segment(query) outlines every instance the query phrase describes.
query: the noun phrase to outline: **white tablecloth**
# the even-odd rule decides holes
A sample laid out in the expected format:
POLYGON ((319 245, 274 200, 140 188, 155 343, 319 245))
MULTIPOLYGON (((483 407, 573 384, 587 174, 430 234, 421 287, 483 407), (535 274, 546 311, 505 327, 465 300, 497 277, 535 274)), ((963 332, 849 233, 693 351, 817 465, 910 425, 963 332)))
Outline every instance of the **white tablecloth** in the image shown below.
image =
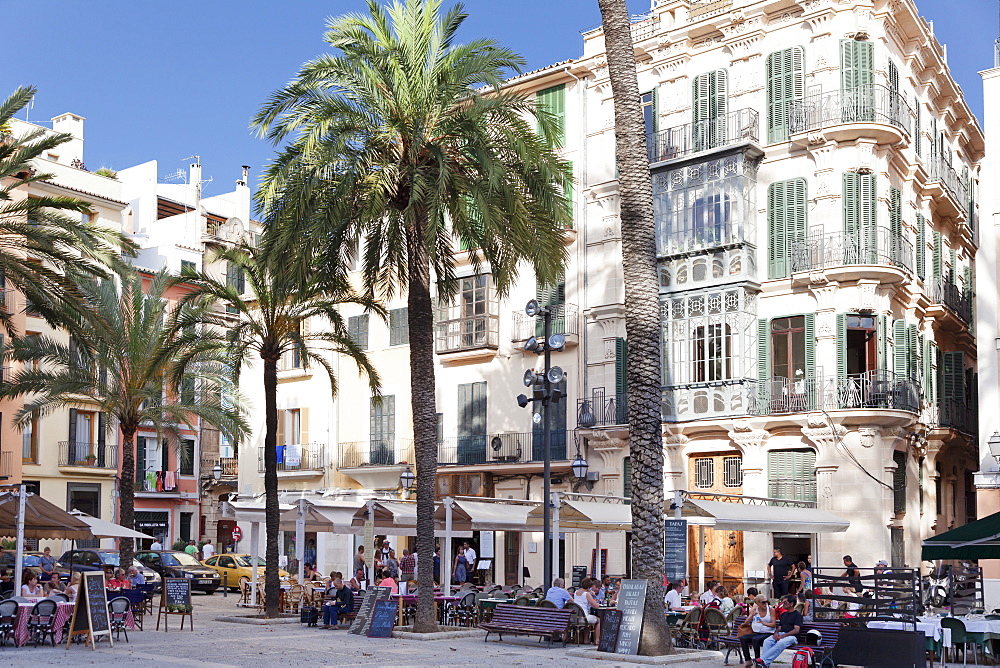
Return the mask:
MULTIPOLYGON (((926 620, 922 619, 917 622, 916 626, 917 630, 922 632, 928 637, 938 641, 943 641, 943 645, 947 647, 951 647, 951 630, 946 628, 942 628, 939 618, 929 618, 926 620)), ((903 630, 909 630, 912 626, 903 622, 881 621, 872 621, 867 623, 868 628, 903 630)))

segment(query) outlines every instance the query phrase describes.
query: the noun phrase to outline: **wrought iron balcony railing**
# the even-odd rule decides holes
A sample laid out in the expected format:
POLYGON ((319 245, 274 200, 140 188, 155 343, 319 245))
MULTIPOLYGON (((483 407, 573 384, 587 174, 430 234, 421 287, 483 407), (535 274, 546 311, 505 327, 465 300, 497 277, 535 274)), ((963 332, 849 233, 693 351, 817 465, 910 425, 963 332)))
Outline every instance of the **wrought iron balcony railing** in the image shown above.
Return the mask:
POLYGON ((627 393, 621 393, 607 394, 604 388, 597 388, 592 391, 591 398, 578 400, 577 409, 577 428, 582 429, 620 425, 628 424, 628 400, 627 393))
MULTIPOLYGON (((580 335, 578 307, 574 304, 559 304, 552 307, 551 333, 558 333, 566 335, 580 335)), ((544 325, 542 316, 530 317, 522 311, 515 311, 513 315, 512 341, 521 341, 533 336, 541 338, 544 334, 544 325)))
POLYGON ((751 108, 743 108, 709 120, 687 123, 647 135, 647 147, 650 163, 672 160, 701 152, 747 142, 758 143, 758 112, 751 108))
MULTIPOLYGON (((282 472, 307 471, 322 471, 325 467, 325 449, 323 444, 304 444, 282 445, 277 446, 277 471, 282 472)), ((258 452, 258 472, 263 473, 265 469, 264 456, 264 447, 259 447, 258 452)))
POLYGON ((348 442, 341 444, 341 460, 338 468, 358 468, 372 466, 389 466, 415 464, 413 439, 395 439, 376 439, 369 441, 348 442))
POLYGON ((200 471, 202 478, 213 478, 213 468, 218 464, 221 469, 221 478, 227 478, 238 477, 239 469, 239 461, 237 457, 225 458, 202 457, 200 471))
POLYGON ((789 128, 791 133, 817 131, 831 126, 854 123, 877 123, 895 126, 910 137, 914 115, 903 96, 882 85, 870 84, 864 86, 827 92, 806 96, 800 101, 793 102, 789 108, 789 128))
POLYGON ((886 228, 878 227, 873 234, 865 234, 849 235, 842 231, 818 235, 812 234, 807 239, 793 242, 791 249, 791 272, 820 270, 838 266, 861 265, 880 265, 897 267, 909 273, 913 271, 913 247, 910 241, 886 228))
POLYGON ((929 297, 934 304, 943 304, 965 323, 972 324, 973 310, 972 296, 957 286, 949 282, 943 277, 934 277, 930 279, 929 297))
POLYGON ((952 166, 939 155, 936 155, 928 158, 927 164, 928 180, 932 182, 940 182, 958 203, 962 210, 968 211, 969 198, 967 184, 963 182, 958 173, 952 166))
MULTIPOLYGON (((749 403, 750 415, 769 415, 840 409, 876 409, 899 410, 917 413, 920 407, 920 387, 916 380, 885 370, 873 370, 864 373, 839 377, 790 379, 783 377, 773 377, 762 383, 756 383, 756 394, 749 403)), ((753 388, 755 384, 749 383, 746 387, 753 388)))
MULTIPOLYGON (((438 446, 438 464, 443 466, 452 465, 476 465, 512 463, 537 462, 544 460, 543 432, 502 433, 452 437, 445 438, 438 446)), ((552 429, 550 455, 552 460, 566 460, 567 442, 573 440, 574 431, 563 429, 552 429)))
POLYGON ((435 352, 439 354, 481 349, 489 349, 496 350, 499 346, 499 317, 495 314, 484 314, 470 317, 464 317, 451 320, 440 321, 435 323, 435 352))
POLYGON ((941 399, 938 403, 938 424, 945 427, 952 428, 971 434, 977 433, 978 419, 976 407, 961 401, 949 399, 941 399))
POLYGON ((60 441, 59 446, 59 466, 76 466, 106 469, 116 469, 118 464, 117 457, 117 444, 102 444, 73 441, 60 441))

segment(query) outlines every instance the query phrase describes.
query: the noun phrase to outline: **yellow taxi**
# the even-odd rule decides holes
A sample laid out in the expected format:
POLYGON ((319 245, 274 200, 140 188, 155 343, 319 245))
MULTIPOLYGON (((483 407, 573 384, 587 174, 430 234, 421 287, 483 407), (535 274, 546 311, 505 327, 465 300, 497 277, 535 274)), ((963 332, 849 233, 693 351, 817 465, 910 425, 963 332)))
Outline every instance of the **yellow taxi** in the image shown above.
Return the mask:
MULTIPOLYGON (((239 590, 241 579, 251 580, 253 576, 251 566, 253 556, 248 554, 234 554, 226 553, 213 556, 203 561, 202 563, 218 572, 230 589, 239 590)), ((263 580, 265 569, 265 559, 258 556, 258 563, 257 574, 258 580, 263 580)), ((285 578, 289 576, 287 572, 279 569, 279 578, 285 578)))

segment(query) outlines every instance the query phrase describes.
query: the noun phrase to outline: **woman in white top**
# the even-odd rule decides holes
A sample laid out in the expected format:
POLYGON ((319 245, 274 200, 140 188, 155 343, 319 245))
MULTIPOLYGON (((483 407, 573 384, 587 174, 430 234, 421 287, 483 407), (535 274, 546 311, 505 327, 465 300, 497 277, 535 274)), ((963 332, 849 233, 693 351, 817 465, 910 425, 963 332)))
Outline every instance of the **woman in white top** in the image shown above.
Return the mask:
POLYGON ((21 587, 21 596, 28 597, 35 597, 44 596, 44 591, 42 587, 38 582, 38 578, 37 574, 29 569, 24 569, 21 579, 23 583, 21 587))
POLYGON ((81 572, 77 571, 72 574, 70 583, 65 590, 70 602, 75 602, 77 597, 82 577, 81 572))
POLYGON ((752 647, 756 658, 760 658, 761 647, 767 637, 771 636, 775 627, 774 610, 768 604, 766 596, 760 594, 755 598, 755 602, 746 621, 751 624, 752 633, 747 634, 740 637, 741 650, 744 661, 744 668, 749 668, 755 663, 750 657, 750 648, 752 647))
POLYGON ((599 618, 592 611, 593 608, 599 608, 600 604, 597 600, 597 594, 600 588, 600 582, 589 578, 584 578, 579 589, 574 593, 573 602, 583 610, 587 622, 594 626, 594 631, 595 645, 600 635, 600 629, 599 618))
POLYGON ((715 591, 716 596, 719 601, 719 609, 724 615, 728 615, 736 606, 732 598, 729 597, 726 589, 723 585, 719 585, 715 591))

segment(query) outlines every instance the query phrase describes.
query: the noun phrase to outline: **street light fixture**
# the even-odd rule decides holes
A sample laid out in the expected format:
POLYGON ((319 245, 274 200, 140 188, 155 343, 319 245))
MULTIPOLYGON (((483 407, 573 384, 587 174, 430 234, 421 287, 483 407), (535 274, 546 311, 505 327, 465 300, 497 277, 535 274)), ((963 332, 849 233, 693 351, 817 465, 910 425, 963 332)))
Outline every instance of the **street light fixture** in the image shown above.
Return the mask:
POLYGON ((400 474, 400 483, 403 489, 407 491, 411 490, 415 482, 415 476, 408 466, 404 472, 400 474))
POLYGON ((211 472, 214 480, 218 482, 221 478, 223 470, 218 459, 213 467, 211 472))
POLYGON ((571 469, 575 477, 579 479, 586 479, 589 466, 586 460, 582 458, 582 456, 578 451, 576 458, 571 465, 571 469))

